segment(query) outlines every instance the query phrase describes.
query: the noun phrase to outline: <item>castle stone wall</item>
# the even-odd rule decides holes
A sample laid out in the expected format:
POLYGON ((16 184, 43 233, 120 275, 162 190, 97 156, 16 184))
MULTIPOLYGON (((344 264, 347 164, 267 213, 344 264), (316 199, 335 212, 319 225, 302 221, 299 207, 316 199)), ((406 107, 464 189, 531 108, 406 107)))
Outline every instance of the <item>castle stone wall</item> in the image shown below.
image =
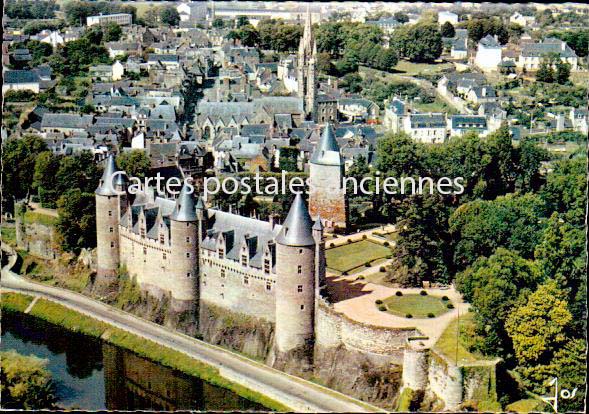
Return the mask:
POLYGON ((316 345, 323 347, 335 347, 343 344, 348 348, 367 353, 386 356, 392 362, 399 365, 403 363, 403 355, 407 338, 420 335, 419 330, 412 328, 387 328, 363 324, 352 320, 334 310, 321 299, 317 311, 316 345))
POLYGON ((405 350, 403 358, 403 366, 402 379, 403 387, 410 388, 417 391, 423 391, 426 389, 428 381, 428 355, 429 353, 427 349, 418 349, 412 348, 409 344, 405 350))
POLYGON ((428 375, 429 389, 439 398, 444 401, 446 411, 458 410, 463 400, 463 375, 460 367, 450 363, 434 352, 430 352, 430 361, 428 369, 428 375))
POLYGON ((46 259, 55 259, 59 253, 55 241, 55 231, 53 226, 49 226, 39 223, 23 223, 20 216, 16 214, 16 239, 18 247, 25 250, 34 255, 46 259))
POLYGON ((275 322, 276 274, 266 274, 260 269, 243 266, 239 263, 228 259, 218 259, 216 253, 202 248, 200 262, 200 297, 202 301, 211 303, 238 313, 264 319, 271 322, 275 322))

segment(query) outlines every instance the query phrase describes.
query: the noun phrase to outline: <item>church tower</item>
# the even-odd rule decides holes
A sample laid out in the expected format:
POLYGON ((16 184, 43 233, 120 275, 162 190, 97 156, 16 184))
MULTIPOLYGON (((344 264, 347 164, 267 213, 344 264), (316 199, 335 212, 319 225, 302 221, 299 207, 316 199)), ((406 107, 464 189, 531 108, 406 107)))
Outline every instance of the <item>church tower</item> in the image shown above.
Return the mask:
POLYGON ((308 4, 307 15, 304 28, 304 33, 300 41, 298 54, 297 67, 298 96, 304 100, 304 104, 305 116, 310 119, 316 120, 316 97, 317 93, 316 86, 316 70, 317 52, 316 43, 313 34, 311 15, 309 6, 308 4))
MULTIPOLYGON (((312 349, 314 337, 314 325, 316 277, 315 262, 316 249, 313 231, 313 223, 301 194, 297 194, 292 204, 286 219, 276 239, 276 311, 275 334, 275 348, 279 356, 291 351, 312 349)), ((304 352, 308 358, 313 352, 304 352)))
POLYGON ((331 124, 327 123, 324 128, 322 135, 314 151, 309 164, 309 177, 310 181, 309 202, 310 214, 315 220, 320 217, 323 225, 328 228, 344 230, 348 227, 348 202, 344 185, 344 161, 333 130, 331 124))
POLYGON ((119 220, 125 209, 127 203, 126 182, 123 174, 115 174, 119 171, 116 166, 114 155, 111 154, 107 159, 103 174, 98 187, 95 192, 96 208, 97 265, 97 272, 95 284, 97 289, 108 289, 116 280, 120 262, 119 247, 119 220))

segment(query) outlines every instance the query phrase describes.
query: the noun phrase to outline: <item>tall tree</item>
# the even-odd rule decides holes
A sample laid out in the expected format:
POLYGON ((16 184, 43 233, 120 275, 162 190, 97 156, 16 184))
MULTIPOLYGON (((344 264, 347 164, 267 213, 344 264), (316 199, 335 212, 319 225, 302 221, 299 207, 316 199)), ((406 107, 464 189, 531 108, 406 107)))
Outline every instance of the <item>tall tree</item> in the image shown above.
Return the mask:
POLYGON ((451 22, 447 21, 441 26, 441 33, 442 37, 451 38, 455 37, 455 29, 451 22))
POLYGON ((398 29, 393 33, 391 41, 392 46, 397 52, 399 56, 404 57, 414 62, 432 62, 440 57, 443 49, 441 34, 436 24, 426 23, 419 23, 419 24, 408 26, 404 26, 398 29))

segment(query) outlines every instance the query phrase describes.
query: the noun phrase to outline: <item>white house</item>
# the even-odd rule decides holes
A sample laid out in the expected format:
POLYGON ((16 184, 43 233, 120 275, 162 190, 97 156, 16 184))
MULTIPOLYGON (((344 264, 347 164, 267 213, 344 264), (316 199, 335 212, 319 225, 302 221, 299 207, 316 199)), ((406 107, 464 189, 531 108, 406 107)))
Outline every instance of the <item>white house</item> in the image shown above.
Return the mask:
POLYGON ((576 108, 572 108, 569 115, 574 131, 578 131, 584 134, 589 134, 589 121, 588 110, 583 108, 578 109, 576 108))
POLYGON ((510 16, 510 23, 518 24, 519 25, 523 27, 526 27, 534 24, 536 19, 535 20, 535 16, 525 16, 518 12, 515 12, 514 14, 510 16))
POLYGON ((404 132, 411 136, 415 141, 423 143, 443 143, 446 138, 446 132, 447 124, 445 114, 441 113, 426 113, 422 114, 412 114, 404 118, 403 121, 404 132))
POLYGON ((180 21, 201 20, 205 20, 207 17, 208 10, 206 1, 196 1, 192 2, 180 3, 176 8, 180 16, 180 21))
POLYGON ((501 47, 497 41, 497 39, 489 35, 487 35, 479 41, 474 64, 484 71, 497 71, 497 66, 502 60, 502 51, 501 47))
POLYGON ((35 93, 39 93, 40 89, 40 84, 38 74, 29 70, 6 70, 3 75, 2 95, 3 95, 10 90, 29 90, 35 93))
POLYGON ((385 112, 383 122, 384 126, 389 130, 395 133, 400 132, 404 130, 404 120, 407 114, 405 108, 405 103, 395 96, 392 101, 388 103, 385 103, 385 112))
POLYGON ((483 137, 487 135, 489 131, 486 117, 479 115, 465 115, 462 114, 458 115, 454 115, 449 119, 450 132, 451 136, 461 136, 468 132, 474 131, 483 137))
POLYGON ((516 63, 517 67, 521 69, 532 70, 537 70, 543 58, 549 54, 556 54, 560 57, 561 61, 570 64, 572 70, 577 70, 578 64, 578 58, 575 52, 562 40, 553 38, 545 38, 542 42, 536 43, 527 43, 523 45, 518 61, 516 63))
POLYGON ((86 19, 87 26, 100 25, 105 25, 112 22, 122 26, 128 25, 132 25, 132 15, 124 13, 119 13, 115 14, 101 15, 92 16, 88 16, 86 19))
POLYGON ((447 11, 442 11, 438 13, 438 21, 439 25, 443 25, 444 23, 449 22, 453 25, 457 24, 458 22, 458 15, 454 13, 447 11))

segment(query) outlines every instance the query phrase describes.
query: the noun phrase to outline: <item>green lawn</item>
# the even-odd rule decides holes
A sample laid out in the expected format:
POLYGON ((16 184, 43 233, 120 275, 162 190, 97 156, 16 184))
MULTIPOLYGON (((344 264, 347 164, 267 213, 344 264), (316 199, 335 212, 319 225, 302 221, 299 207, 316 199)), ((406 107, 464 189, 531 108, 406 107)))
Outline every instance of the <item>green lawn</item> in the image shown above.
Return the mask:
POLYGON ((383 300, 383 305, 385 305, 388 312, 400 316, 405 316, 410 313, 415 318, 427 318, 430 313, 435 315, 436 317, 448 311, 447 305, 450 301, 443 301, 440 297, 427 295, 411 294, 407 294, 402 296, 392 296, 383 300))
POLYGON ((527 413, 533 411, 546 411, 540 408, 546 408, 539 405, 544 405, 542 402, 536 399, 531 398, 529 399, 525 399, 517 401, 506 406, 506 410, 510 412, 523 413, 527 413))
POLYGON ((433 103, 415 103, 414 107, 417 111, 422 112, 429 112, 436 113, 440 112, 444 113, 455 114, 457 113, 456 109, 450 106, 444 101, 440 99, 436 99, 433 103))
POLYGON ((471 363, 485 359, 482 355, 470 352, 467 344, 473 330, 474 326, 473 314, 469 312, 453 320, 447 327, 436 343, 434 349, 445 356, 452 361, 456 363, 457 359, 459 363, 471 363))
POLYGON ((339 272, 348 272, 356 268, 363 266, 367 263, 371 263, 379 259, 384 259, 392 253, 388 247, 366 240, 356 242, 332 248, 326 250, 326 255, 327 267, 339 272))
POLYGON ((16 246, 16 231, 15 227, 8 227, 4 225, 3 225, 1 226, 0 227, 0 232, 2 241, 7 244, 12 246, 16 246))

